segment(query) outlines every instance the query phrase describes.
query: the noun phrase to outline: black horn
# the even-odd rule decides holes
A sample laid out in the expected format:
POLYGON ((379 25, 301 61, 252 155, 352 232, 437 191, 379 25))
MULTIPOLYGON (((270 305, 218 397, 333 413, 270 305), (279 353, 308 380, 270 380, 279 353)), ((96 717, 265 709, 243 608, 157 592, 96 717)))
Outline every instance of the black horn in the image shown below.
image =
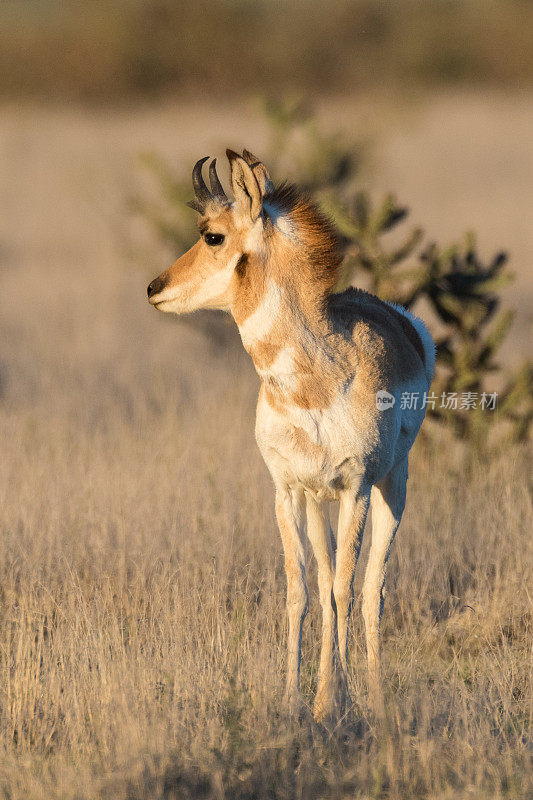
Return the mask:
POLYGON ((222 185, 218 177, 216 170, 216 157, 211 162, 209 166, 209 173, 211 188, 214 197, 218 200, 222 202, 227 202, 228 199, 226 195, 222 185))
POLYGON ((202 175, 202 166, 209 157, 207 156, 197 161, 193 169, 192 176, 193 187, 195 194, 200 206, 203 206, 212 199, 212 196, 206 185, 202 175))

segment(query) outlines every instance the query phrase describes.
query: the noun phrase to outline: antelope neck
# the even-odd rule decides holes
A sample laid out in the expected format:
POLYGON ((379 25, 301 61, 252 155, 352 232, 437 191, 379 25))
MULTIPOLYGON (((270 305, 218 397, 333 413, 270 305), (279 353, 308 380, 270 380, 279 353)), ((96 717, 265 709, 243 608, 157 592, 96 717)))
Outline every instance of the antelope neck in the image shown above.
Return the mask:
POLYGON ((302 378, 316 373, 316 365, 327 342, 321 329, 320 301, 312 298, 312 287, 307 288, 283 284, 268 276, 265 281, 264 290, 260 298, 247 316, 242 321, 236 313, 236 319, 244 346, 251 357, 257 372, 265 385, 272 393, 285 396, 296 392, 302 378))

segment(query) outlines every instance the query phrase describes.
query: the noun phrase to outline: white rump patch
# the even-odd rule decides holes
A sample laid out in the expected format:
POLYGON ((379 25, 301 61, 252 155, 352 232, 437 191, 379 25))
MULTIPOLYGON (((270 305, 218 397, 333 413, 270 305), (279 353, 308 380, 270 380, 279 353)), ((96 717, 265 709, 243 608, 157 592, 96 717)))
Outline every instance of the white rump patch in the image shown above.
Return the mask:
POLYGON ((280 287, 269 279, 266 292, 262 300, 259 305, 251 315, 245 320, 239 328, 244 347, 248 349, 255 343, 264 339, 269 333, 280 310, 282 293, 280 287))
POLYGON ((433 379, 436 354, 435 349, 435 345, 427 327, 423 321, 403 306, 390 302, 388 304, 408 319, 415 329, 421 339, 425 355, 425 370, 429 388, 433 379))

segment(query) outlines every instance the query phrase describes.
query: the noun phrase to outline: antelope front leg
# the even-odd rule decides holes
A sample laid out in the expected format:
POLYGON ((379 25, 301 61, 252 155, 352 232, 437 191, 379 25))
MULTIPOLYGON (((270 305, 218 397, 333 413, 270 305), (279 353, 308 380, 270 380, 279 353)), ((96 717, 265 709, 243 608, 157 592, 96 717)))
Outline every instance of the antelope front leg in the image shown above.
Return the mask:
POLYGON ((296 710, 300 703, 299 684, 302 628, 304 619, 308 609, 308 594, 305 571, 305 536, 304 503, 303 491, 293 491, 285 487, 276 489, 276 514, 284 548, 287 583, 287 608, 289 628, 288 637, 288 660, 287 667, 286 700, 292 710, 296 710))
POLYGON ((333 590, 336 605, 339 657, 345 675, 347 678, 347 633, 353 593, 353 581, 355 569, 361 546, 362 536, 369 505, 370 495, 370 488, 360 491, 356 494, 346 491, 341 495, 340 504, 336 561, 336 569, 333 590))
POLYGON ((306 493, 307 523, 308 538, 312 544, 318 567, 318 580, 320 601, 322 610, 322 641, 317 690, 314 703, 314 716, 317 721, 322 720, 331 713, 334 699, 334 660, 335 626, 336 622, 332 594, 335 570, 334 565, 334 557, 331 540, 329 517, 327 509, 320 505, 311 494, 306 493))

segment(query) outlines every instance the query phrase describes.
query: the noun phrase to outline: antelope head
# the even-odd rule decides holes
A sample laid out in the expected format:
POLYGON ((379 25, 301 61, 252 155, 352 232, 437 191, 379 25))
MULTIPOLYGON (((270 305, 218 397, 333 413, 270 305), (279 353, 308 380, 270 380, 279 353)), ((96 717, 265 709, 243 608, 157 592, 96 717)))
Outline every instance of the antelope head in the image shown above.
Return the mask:
POLYGON ((210 190, 202 177, 202 168, 208 157, 198 160, 192 174, 195 199, 188 204, 199 213, 200 239, 168 269, 150 283, 147 290, 149 302, 163 312, 185 313, 200 309, 231 310, 233 296, 249 255, 261 252, 265 246, 267 219, 263 211, 263 199, 273 188, 268 172, 262 163, 246 149, 241 156, 227 149, 231 172, 231 184, 235 202, 228 200, 216 172, 216 158, 209 164, 210 190))

